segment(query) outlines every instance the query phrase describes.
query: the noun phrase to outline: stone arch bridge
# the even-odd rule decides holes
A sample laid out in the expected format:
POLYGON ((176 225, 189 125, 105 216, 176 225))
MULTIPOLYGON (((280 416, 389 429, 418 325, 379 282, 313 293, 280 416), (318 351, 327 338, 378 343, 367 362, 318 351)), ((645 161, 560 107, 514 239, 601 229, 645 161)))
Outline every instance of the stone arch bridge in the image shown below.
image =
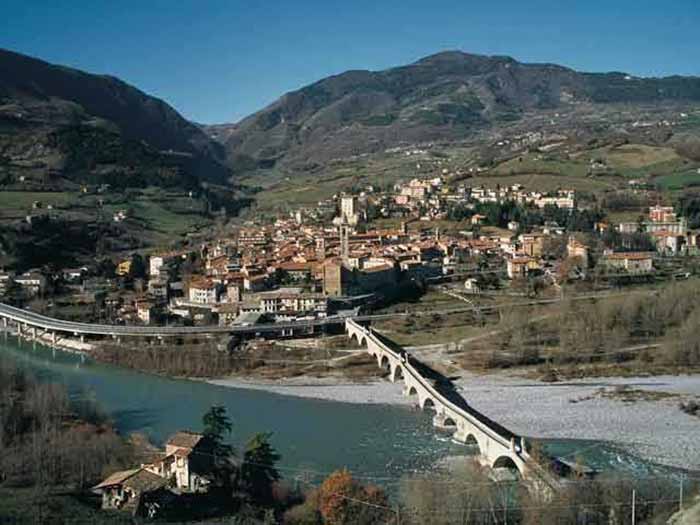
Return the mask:
POLYGON ((535 485, 538 489, 551 493, 559 488, 559 480, 545 469, 530 456, 525 446, 525 440, 487 417, 469 405, 459 394, 438 390, 431 380, 426 377, 419 364, 414 360, 400 347, 370 328, 364 327, 352 319, 346 319, 345 329, 348 336, 362 346, 366 346, 366 351, 375 357, 379 366, 389 371, 389 377, 392 382, 402 381, 404 385, 404 394, 414 397, 420 409, 434 409, 433 425, 443 430, 452 431, 453 439, 464 444, 478 446, 479 453, 477 459, 482 465, 492 468, 508 468, 518 472, 519 476, 535 485))

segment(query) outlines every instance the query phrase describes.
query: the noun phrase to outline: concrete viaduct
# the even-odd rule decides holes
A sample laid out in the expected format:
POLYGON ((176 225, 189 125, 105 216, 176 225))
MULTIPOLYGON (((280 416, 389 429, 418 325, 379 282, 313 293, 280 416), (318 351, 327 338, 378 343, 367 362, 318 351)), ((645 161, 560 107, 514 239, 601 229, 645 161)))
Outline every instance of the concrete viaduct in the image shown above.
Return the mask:
POLYGON ((416 402, 421 409, 432 409, 435 413, 432 424, 440 429, 453 432, 453 439, 459 442, 477 447, 479 451, 477 458, 482 465, 492 468, 507 468, 517 472, 521 478, 533 484, 539 490, 547 494, 559 489, 559 480, 533 459, 525 448, 525 440, 487 417, 472 407, 457 393, 439 391, 433 383, 420 369, 420 364, 412 359, 404 350, 370 328, 364 327, 352 319, 346 319, 345 324, 346 334, 360 345, 366 347, 367 352, 375 357, 379 366, 389 371, 389 377, 392 382, 402 381, 404 385, 404 394, 415 398, 416 402))
POLYGON ((340 318, 332 318, 282 323, 274 323, 245 326, 147 326, 96 324, 68 321, 49 317, 37 313, 0 303, 0 317, 5 328, 11 323, 16 324, 18 335, 26 335, 37 336, 37 330, 41 330, 51 335, 55 344, 57 334, 79 337, 92 336, 111 337, 118 340, 122 338, 137 337, 159 339, 200 335, 229 335, 255 336, 266 335, 283 336, 306 335, 313 334, 315 330, 336 324, 341 324, 344 320, 340 318))

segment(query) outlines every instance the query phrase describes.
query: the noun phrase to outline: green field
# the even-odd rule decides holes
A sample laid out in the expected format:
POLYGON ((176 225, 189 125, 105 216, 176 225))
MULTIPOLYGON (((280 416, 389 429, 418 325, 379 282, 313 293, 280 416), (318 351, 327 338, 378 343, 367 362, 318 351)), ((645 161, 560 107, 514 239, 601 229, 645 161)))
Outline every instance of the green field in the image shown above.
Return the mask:
POLYGON ((498 184, 505 186, 520 184, 529 190, 540 191, 553 191, 559 189, 573 189, 577 191, 594 192, 601 192, 606 190, 615 189, 623 185, 619 178, 597 176, 593 177, 583 176, 567 176, 554 174, 524 173, 516 175, 481 175, 476 177, 465 179, 464 183, 470 186, 494 186, 498 184))
POLYGON ((203 203, 195 199, 189 199, 186 195, 178 193, 168 194, 157 191, 144 191, 134 198, 105 205, 105 210, 111 214, 124 209, 130 211, 129 220, 142 223, 144 227, 157 234, 170 235, 180 235, 199 227, 207 224, 211 221, 202 215, 204 208, 203 203))
MULTIPOLYGON (((129 190, 125 192, 106 192, 102 194, 70 192, 28 192, 6 191, 0 192, 0 227, 6 225, 13 234, 5 239, 12 247, 4 257, 4 264, 13 265, 33 258, 32 254, 22 247, 27 234, 18 234, 17 225, 28 214, 39 215, 49 213, 50 221, 32 232, 50 232, 51 228, 62 227, 74 233, 98 227, 105 233, 104 238, 119 250, 169 246, 187 234, 215 224, 214 220, 205 214, 206 204, 202 199, 192 197, 181 191, 172 191, 156 188, 148 188, 141 190, 129 190), (127 219, 118 223, 113 221, 114 214, 122 210, 126 211, 127 219), (43 205, 37 209, 32 209, 32 204, 38 201, 43 205), (52 206, 51 210, 46 209, 48 205, 52 206)), ((54 232, 52 243, 60 242, 60 236, 54 232)), ((94 246, 86 244, 85 250, 93 250, 94 246)))
POLYGON ((611 167, 616 170, 623 171, 628 169, 647 168, 654 165, 679 160, 679 157, 673 149, 669 147, 652 146, 641 144, 626 144, 615 147, 608 147, 595 149, 588 152, 581 158, 588 160, 593 159, 602 159, 611 167))
POLYGON ((315 173, 282 175, 277 172, 266 174, 258 174, 242 181, 252 186, 259 185, 266 190, 256 195, 258 212, 277 212, 281 210, 289 210, 297 206, 312 206, 321 200, 327 199, 340 192, 349 192, 361 187, 372 185, 381 189, 389 188, 398 181, 435 176, 442 167, 451 168, 463 165, 467 150, 452 149, 450 155, 437 152, 408 157, 404 153, 377 154, 359 159, 332 162, 324 169, 315 173))
POLYGON ((631 179, 639 179, 651 182, 657 185, 663 190, 677 190, 692 186, 700 185, 700 176, 697 172, 698 164, 679 156, 673 148, 664 146, 654 146, 643 144, 624 144, 616 147, 605 146, 573 154, 568 158, 557 158, 556 154, 548 155, 537 153, 528 153, 501 163, 490 171, 473 178, 465 179, 465 183, 471 185, 493 185, 497 183, 504 185, 521 184, 527 188, 543 191, 550 191, 560 188, 571 188, 576 190, 595 193, 608 190, 627 188, 627 181, 631 179), (608 169, 592 175, 588 174, 591 162, 595 160, 605 161, 608 169))
POLYGON ((42 203, 44 207, 51 205, 55 208, 64 208, 76 202, 78 194, 66 192, 33 192, 11 191, 0 191, 0 213, 5 216, 21 214, 25 214, 31 210, 33 203, 38 201, 42 203))
POLYGON ((696 113, 691 113, 685 118, 680 119, 678 123, 677 129, 683 131, 696 131, 700 130, 700 112, 694 112, 696 113))
POLYGON ((588 166, 582 162, 559 159, 553 156, 551 157, 541 154, 531 154, 524 154, 504 162, 495 167, 492 172, 499 175, 540 174, 550 174, 568 177, 573 177, 582 178, 587 176, 588 166))
POLYGON ((664 190, 679 190, 687 187, 696 186, 700 186, 700 173, 696 170, 687 170, 683 172, 675 173, 655 178, 654 183, 664 190))
MULTIPOLYGON (((487 186, 521 184, 531 190, 548 191, 565 188, 594 193, 626 188, 628 178, 666 177, 689 169, 689 162, 677 155, 672 147, 639 144, 626 144, 618 146, 604 146, 572 154, 528 152, 505 161, 474 177, 459 178, 458 183, 472 186, 483 185, 487 186), (605 160, 609 171, 590 175, 591 160, 605 160)), ((445 170, 450 173, 476 165, 478 154, 474 147, 446 146, 416 155, 406 155, 406 152, 376 154, 352 160, 333 162, 321 171, 314 173, 285 175, 278 172, 264 175, 259 174, 244 182, 261 185, 265 190, 257 195, 257 212, 270 213, 292 209, 296 206, 311 206, 340 192, 351 191, 371 184, 385 190, 397 181, 434 176, 445 170)))

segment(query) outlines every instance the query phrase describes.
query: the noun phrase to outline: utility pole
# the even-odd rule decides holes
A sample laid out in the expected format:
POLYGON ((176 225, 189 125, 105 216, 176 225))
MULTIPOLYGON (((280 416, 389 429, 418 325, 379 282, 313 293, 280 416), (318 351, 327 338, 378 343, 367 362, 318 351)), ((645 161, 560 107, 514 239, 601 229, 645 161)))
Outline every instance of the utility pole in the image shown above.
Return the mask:
POLYGON ((681 474, 680 483, 679 506, 679 510, 683 510, 683 499, 684 493, 683 495, 684 485, 684 475, 683 473, 681 474))
POLYGON ((632 489, 632 514, 631 521, 632 525, 636 525, 636 489, 632 489))

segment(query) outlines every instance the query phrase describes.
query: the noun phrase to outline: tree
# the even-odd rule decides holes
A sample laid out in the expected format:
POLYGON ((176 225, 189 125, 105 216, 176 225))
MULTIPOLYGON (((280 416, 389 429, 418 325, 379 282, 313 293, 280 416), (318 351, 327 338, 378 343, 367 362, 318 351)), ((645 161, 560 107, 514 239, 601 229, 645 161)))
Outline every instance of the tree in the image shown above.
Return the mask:
POLYGON ((238 486, 239 470, 236 464, 233 448, 227 443, 224 440, 226 434, 231 434, 232 430, 232 424, 224 406, 218 405, 214 405, 204 415, 202 419, 204 429, 203 433, 205 438, 209 441, 212 455, 211 460, 212 471, 217 479, 218 484, 228 490, 233 490, 238 486))
POLYGON ((386 495, 380 488, 372 486, 362 486, 354 480, 348 470, 344 469, 333 473, 324 481, 319 490, 319 510, 325 522, 337 525, 351 524, 356 525, 386 523, 393 513, 388 504, 388 499, 386 495))
POLYGON ((319 490, 314 488, 306 494, 303 503, 294 506, 285 512, 283 522, 288 525, 321 525, 323 522, 319 510, 319 490))
POLYGON ((223 445, 224 435, 232 433, 232 424, 226 412, 226 408, 221 405, 213 405, 208 412, 204 414, 202 420, 204 428, 204 435, 218 445, 223 445))
POLYGON ((401 522, 410 525, 458 525, 518 523, 517 496, 510 484, 500 484, 490 479, 486 471, 478 465, 469 463, 458 468, 448 476, 440 473, 422 473, 403 478, 399 490, 399 496, 407 511, 402 513, 401 522))
POLYGON ((250 439, 246 445, 241 470, 241 480, 244 487, 256 503, 267 504, 272 501, 272 485, 280 479, 280 475, 275 466, 281 457, 272 446, 269 441, 271 433, 258 433, 250 439))
POLYGON ((97 275, 102 277, 111 278, 115 276, 116 265, 111 259, 107 258, 103 258, 98 261, 95 268, 95 271, 97 275))
POLYGON ((135 278, 141 278, 145 277, 146 273, 146 266, 143 257, 139 254, 134 254, 132 257, 130 271, 130 277, 135 278))

